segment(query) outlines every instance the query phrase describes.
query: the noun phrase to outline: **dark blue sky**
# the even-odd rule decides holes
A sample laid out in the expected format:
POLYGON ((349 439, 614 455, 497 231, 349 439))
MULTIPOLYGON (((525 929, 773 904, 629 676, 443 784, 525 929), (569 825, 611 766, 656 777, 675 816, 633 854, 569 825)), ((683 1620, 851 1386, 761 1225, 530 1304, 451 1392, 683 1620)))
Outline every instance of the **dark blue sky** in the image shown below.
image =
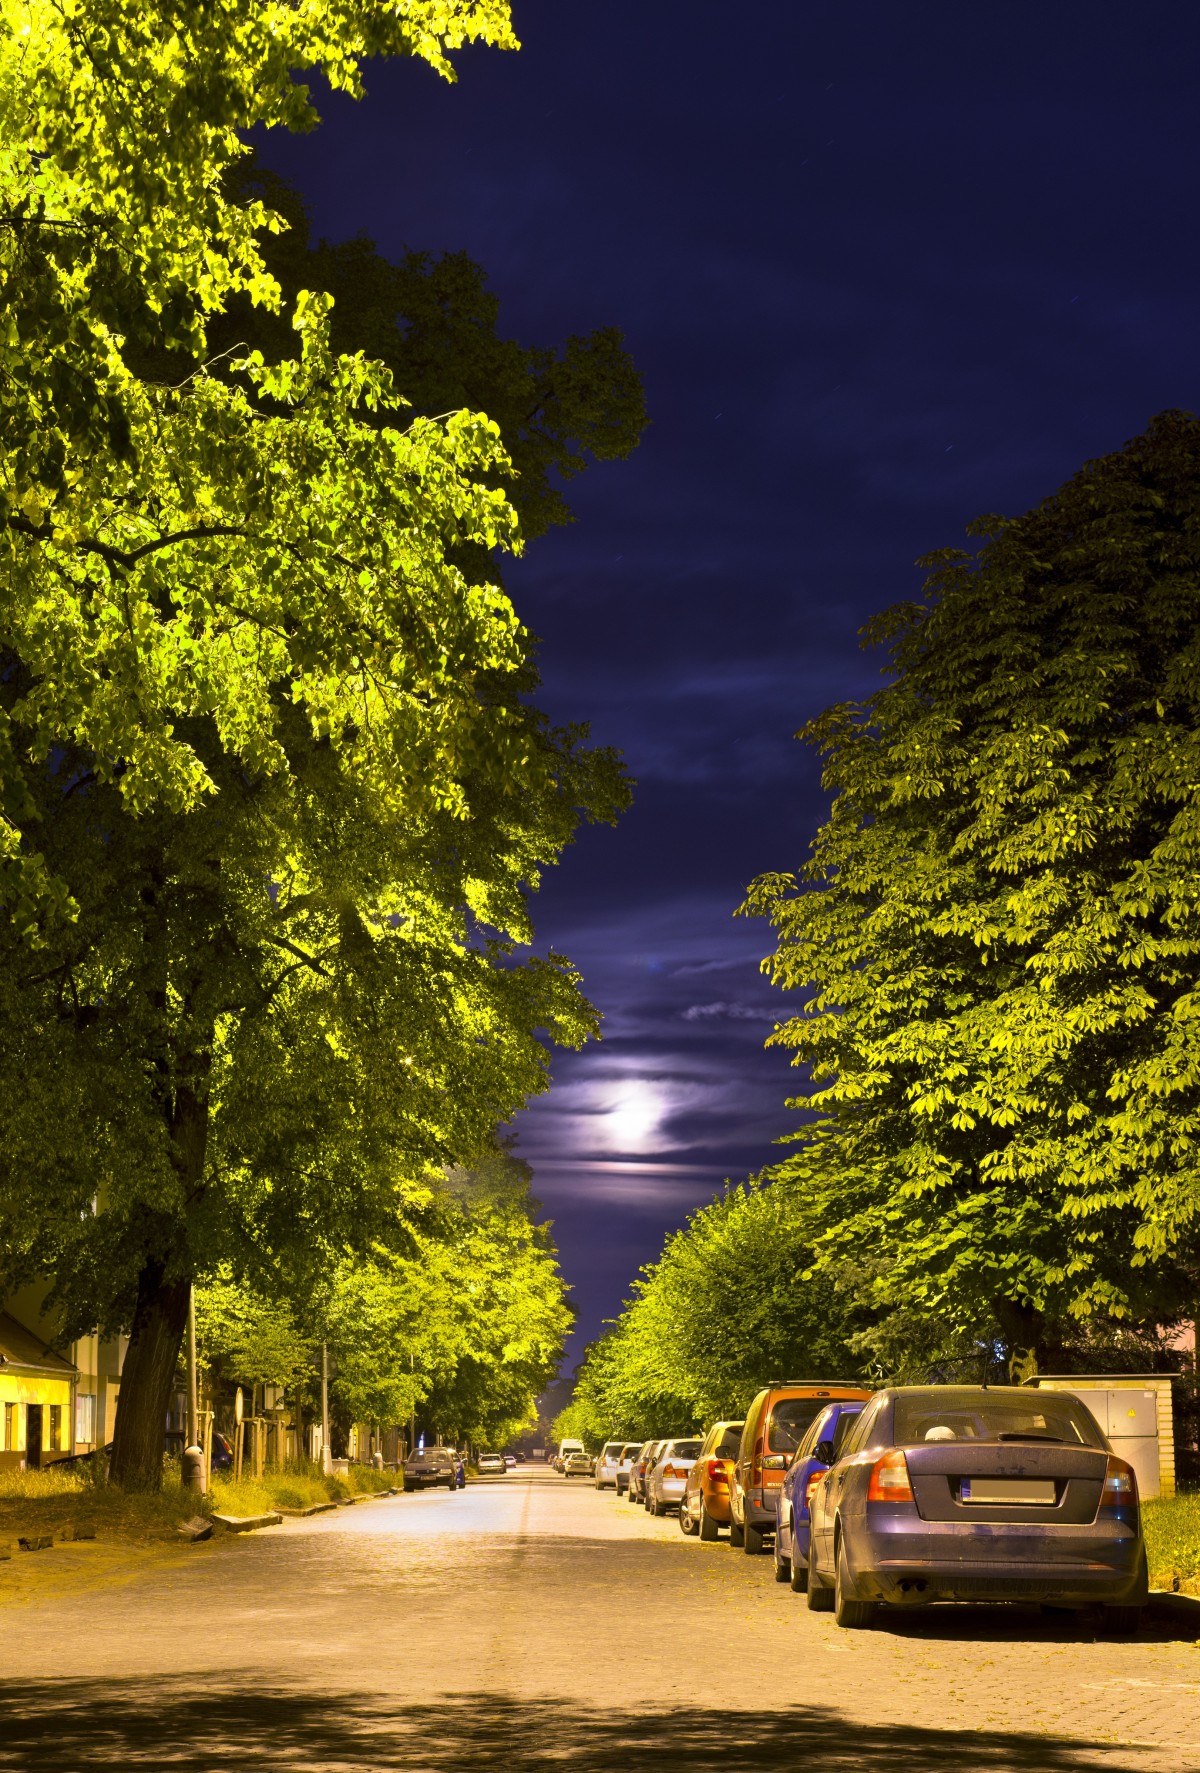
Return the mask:
POLYGON ((594 468, 570 490, 577 523, 542 540, 507 577, 521 616, 543 640, 544 706, 623 750, 640 789, 619 831, 586 832, 542 891, 539 935, 577 960, 605 1017, 605 1042, 555 1062, 556 1087, 521 1119, 521 1141, 558 1236, 585 1336, 618 1308, 633 1274, 695 1203, 767 1161, 789 1123, 787 1061, 761 1045, 783 1003, 757 975, 768 932, 731 914, 757 871, 796 866, 823 811, 816 766, 791 734, 827 703, 872 689, 879 665, 858 650, 856 631, 872 613, 918 588, 917 555, 959 541, 973 515, 1024 510, 1091 457, 1118 447, 1165 406, 1200 406, 1197 68, 1200 16, 1193 2, 1138 8, 1089 0, 909 0, 908 4, 763 0, 750 10, 695 0, 515 0, 520 55, 469 51, 451 88, 417 65, 372 66, 364 104, 330 101, 312 138, 268 141, 263 158, 306 192, 316 232, 334 241, 365 230, 384 251, 463 249, 487 268, 509 336, 545 345, 608 323, 621 326, 645 382, 653 426, 629 462, 594 468))

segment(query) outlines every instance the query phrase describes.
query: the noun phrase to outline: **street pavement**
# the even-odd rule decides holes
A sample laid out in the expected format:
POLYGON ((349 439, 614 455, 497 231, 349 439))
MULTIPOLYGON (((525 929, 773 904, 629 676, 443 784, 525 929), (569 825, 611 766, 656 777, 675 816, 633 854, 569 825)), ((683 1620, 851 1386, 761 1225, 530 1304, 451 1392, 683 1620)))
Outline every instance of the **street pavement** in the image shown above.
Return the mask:
POLYGON ((31 1587, 32 1567, 7 1595, 0 1565, 0 1769, 62 1773, 98 1768, 349 1770, 558 1769, 567 1760, 588 1773, 643 1773, 651 1761, 726 1773, 791 1773, 809 1761, 823 1773, 978 1773, 1198 1773, 1200 1758, 1200 1608, 1154 1615, 1135 1639, 1096 1638, 1078 1623, 1052 1623, 1030 1608, 942 1607, 904 1615, 868 1632, 847 1633, 772 1580, 771 1560, 683 1538, 676 1524, 543 1468, 521 1468, 453 1495, 440 1491, 380 1500, 243 1537, 175 1550, 122 1576, 100 1561, 88 1574, 88 1546, 60 1546, 40 1558, 77 1560, 78 1580, 31 1587))

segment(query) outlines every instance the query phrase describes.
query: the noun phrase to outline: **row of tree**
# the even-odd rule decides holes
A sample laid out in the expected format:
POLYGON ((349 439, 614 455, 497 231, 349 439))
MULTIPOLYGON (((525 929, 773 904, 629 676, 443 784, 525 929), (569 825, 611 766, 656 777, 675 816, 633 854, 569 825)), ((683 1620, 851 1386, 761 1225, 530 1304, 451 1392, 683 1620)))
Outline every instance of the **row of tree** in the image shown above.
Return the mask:
POLYGON ((915 1378, 1080 1366, 1113 1357, 1160 1358, 1168 1332, 1200 1314, 1200 422, 1172 411, 1117 453, 1093 462, 1026 516, 977 524, 978 549, 931 556, 924 598, 889 610, 866 633, 886 654, 886 683, 870 700, 832 707, 801 734, 821 750, 832 807, 802 870, 756 879, 741 911, 769 918, 778 944, 765 969, 801 1002, 770 1040, 791 1051, 807 1087, 788 1106, 804 1113, 787 1159, 694 1218, 635 1285, 631 1305, 584 1362, 570 1423, 600 1434, 687 1425, 745 1404, 758 1381, 784 1370, 915 1378))
MULTIPOLYGON (((566 958, 533 954, 528 898, 582 820, 612 820, 629 797, 619 760, 537 712, 534 646, 498 580, 496 558, 567 514, 558 487, 588 460, 631 450, 643 421, 640 387, 614 332, 531 351, 503 339, 480 271, 463 258, 385 263, 366 240, 336 250, 310 244, 298 200, 249 161, 246 132, 315 125, 305 71, 357 96, 365 56, 412 55, 451 78, 451 52, 472 40, 515 49, 506 0, 362 0, 289 8, 147 0, 83 0, 0 14, 0 1085, 0 1292, 50 1274, 66 1332, 129 1330, 111 1473, 128 1487, 159 1483, 164 1419, 193 1280, 249 1291, 298 1326, 347 1324, 341 1379, 364 1402, 407 1404, 403 1370, 444 1331, 448 1353, 421 1364, 432 1386, 507 1372, 502 1414, 526 1411, 566 1314, 546 1238, 518 1208, 482 1212, 455 1195, 453 1172, 495 1149, 496 1131, 548 1077, 548 1044, 585 1041, 598 1023, 566 958), (368 1346, 390 1354, 353 1370, 368 1346)), ((462 1406, 464 1425, 489 1420, 480 1403, 462 1406)))

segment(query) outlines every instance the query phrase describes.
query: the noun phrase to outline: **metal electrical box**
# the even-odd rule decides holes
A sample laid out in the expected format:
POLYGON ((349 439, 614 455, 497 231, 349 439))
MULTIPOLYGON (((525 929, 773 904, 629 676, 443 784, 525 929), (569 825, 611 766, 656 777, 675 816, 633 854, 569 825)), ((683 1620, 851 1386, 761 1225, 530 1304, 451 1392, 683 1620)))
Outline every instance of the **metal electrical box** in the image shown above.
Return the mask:
POLYGON ((1039 1388, 1072 1393, 1084 1403, 1109 1441, 1114 1453, 1128 1462, 1136 1473, 1140 1497, 1147 1500, 1174 1493, 1174 1455, 1172 1409, 1169 1378, 1155 1376, 1061 1376, 1045 1375, 1031 1381, 1039 1388))

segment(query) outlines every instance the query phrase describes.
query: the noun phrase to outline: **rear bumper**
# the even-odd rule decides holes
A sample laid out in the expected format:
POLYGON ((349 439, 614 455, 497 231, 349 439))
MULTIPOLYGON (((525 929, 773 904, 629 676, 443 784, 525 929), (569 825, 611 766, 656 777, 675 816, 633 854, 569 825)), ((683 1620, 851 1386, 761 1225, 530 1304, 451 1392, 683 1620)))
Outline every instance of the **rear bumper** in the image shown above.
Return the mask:
POLYGON ((701 1494, 705 1511, 714 1522, 725 1525, 730 1524, 731 1516, 729 1493, 727 1489, 722 1490, 702 1489, 701 1494))
POLYGON ((681 1503, 686 1489, 686 1480, 682 1479, 663 1480, 658 1487, 658 1498, 664 1506, 676 1506, 681 1503))
POLYGON ((845 1532, 846 1555, 856 1598, 900 1605, 940 1600, 998 1600, 1043 1601, 1068 1605, 1139 1605, 1148 1597, 1142 1537, 1122 1524, 1105 1522, 1041 1527, 995 1524, 965 1532, 955 1523, 922 1522, 910 1516, 845 1532))

